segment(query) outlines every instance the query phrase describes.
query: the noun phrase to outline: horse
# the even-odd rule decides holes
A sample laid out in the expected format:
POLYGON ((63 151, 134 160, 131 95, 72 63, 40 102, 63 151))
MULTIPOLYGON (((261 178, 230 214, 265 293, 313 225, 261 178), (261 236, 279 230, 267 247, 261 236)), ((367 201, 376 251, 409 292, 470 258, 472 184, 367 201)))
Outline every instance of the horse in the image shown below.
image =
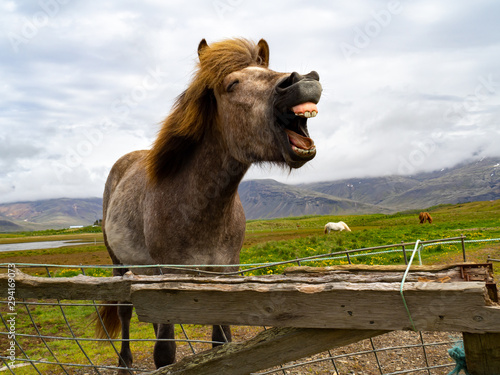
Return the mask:
POLYGON ((342 221, 340 221, 336 223, 332 222, 327 223, 324 228, 324 233, 329 235, 330 231, 341 231, 345 230, 350 231, 352 230, 347 226, 347 224, 342 221))
POLYGON ((428 212, 420 212, 419 216, 420 224, 422 224, 426 222, 426 221, 430 224, 431 224, 433 220, 431 216, 428 212))
MULTIPOLYGON (((231 39, 209 44, 204 39, 199 43, 197 68, 189 85, 177 98, 170 113, 163 122, 151 149, 131 152, 120 158, 112 167, 105 185, 103 200, 103 224, 104 242, 114 265, 124 265, 113 270, 115 276, 123 276, 128 270, 127 265, 214 265, 204 270, 223 273, 238 271, 239 255, 244 239, 246 219, 238 193, 238 186, 250 166, 255 163, 269 162, 292 170, 301 167, 316 156, 316 147, 308 132, 307 121, 318 113, 317 105, 322 92, 319 76, 314 70, 307 74, 277 72, 269 69, 269 46, 263 38, 257 43, 244 39, 231 39)), ((117 337, 121 327, 121 347, 118 366, 131 368, 133 359, 129 344, 129 328, 133 307, 111 303, 101 308, 100 312, 106 331, 98 321, 96 331, 99 337, 117 337)), ((159 368, 175 362, 175 340, 160 340, 155 343, 153 355, 155 366, 159 368)), ((231 342, 230 326, 213 326, 212 342, 231 342)), ((174 339, 174 324, 153 324, 157 339, 174 339)), ((177 273, 167 267, 144 267, 133 271, 144 274, 177 273)))

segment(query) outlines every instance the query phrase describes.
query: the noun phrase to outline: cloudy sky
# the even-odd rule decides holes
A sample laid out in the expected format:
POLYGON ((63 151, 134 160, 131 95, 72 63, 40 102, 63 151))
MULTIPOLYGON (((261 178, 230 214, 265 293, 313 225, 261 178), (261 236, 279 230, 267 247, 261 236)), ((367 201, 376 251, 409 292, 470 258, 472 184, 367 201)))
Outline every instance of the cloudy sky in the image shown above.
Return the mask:
POLYGON ((406 174, 449 167, 466 159, 500 155, 500 22, 500 3, 496 1, 315 1, 210 0, 206 1, 88 1, 72 0, 4 1, 0 1, 0 203, 59 197, 101 197, 105 180, 114 161, 127 152, 150 147, 158 130, 158 124, 168 114, 175 97, 188 85, 196 60, 196 48, 202 37, 211 42, 231 37, 268 40, 271 52, 270 68, 277 71, 319 72, 324 90, 317 118, 309 121, 309 131, 317 146, 317 158, 291 175, 277 168, 252 168, 245 178, 270 178, 289 183, 396 174, 406 174))

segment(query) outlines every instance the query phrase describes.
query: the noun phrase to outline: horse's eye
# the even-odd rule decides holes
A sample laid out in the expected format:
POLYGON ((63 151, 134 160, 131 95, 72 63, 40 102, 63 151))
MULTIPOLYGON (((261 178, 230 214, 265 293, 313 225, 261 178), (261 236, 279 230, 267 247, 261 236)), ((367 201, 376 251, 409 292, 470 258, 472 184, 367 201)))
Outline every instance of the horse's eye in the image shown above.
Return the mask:
POLYGON ((228 92, 232 92, 235 88, 239 82, 239 80, 235 80, 229 84, 226 88, 227 93, 228 92))

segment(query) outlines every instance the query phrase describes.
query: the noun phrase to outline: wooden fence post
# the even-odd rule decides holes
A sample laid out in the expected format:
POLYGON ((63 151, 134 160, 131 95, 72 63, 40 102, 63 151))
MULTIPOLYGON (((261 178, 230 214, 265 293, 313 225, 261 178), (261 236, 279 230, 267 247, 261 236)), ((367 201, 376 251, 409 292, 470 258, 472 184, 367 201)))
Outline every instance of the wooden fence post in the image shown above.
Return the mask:
POLYGON ((408 263, 407 254, 406 256, 406 251, 404 243, 404 241, 400 241, 402 242, 402 248, 403 254, 405 265, 409 264, 408 263))
POLYGON ((463 336, 465 353, 468 372, 472 375, 487 375, 500 374, 500 333, 487 333, 481 334, 464 332, 463 336))
POLYGON ((347 250, 348 249, 344 249, 347 251, 345 252, 348 262, 348 264, 352 264, 351 261, 349 254, 347 250))
POLYGON ((465 242, 464 241, 466 237, 462 234, 460 238, 461 238, 461 243, 463 256, 463 260, 464 262, 468 261, 466 259, 466 257, 465 242))

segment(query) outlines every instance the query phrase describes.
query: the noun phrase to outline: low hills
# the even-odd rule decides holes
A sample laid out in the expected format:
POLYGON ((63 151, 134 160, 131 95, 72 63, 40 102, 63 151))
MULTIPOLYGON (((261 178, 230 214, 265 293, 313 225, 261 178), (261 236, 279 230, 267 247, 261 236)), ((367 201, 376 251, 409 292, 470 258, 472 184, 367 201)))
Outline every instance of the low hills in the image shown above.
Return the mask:
POLYGON ((63 228, 67 228, 71 226, 90 225, 102 217, 102 198, 75 199, 65 198, 55 199, 26 202, 21 202, 4 204, 0 204, 0 232, 24 231, 35 230, 63 228))
MULTIPOLYGON (((500 199, 500 158, 487 158, 430 173, 422 173, 411 176, 390 176, 371 178, 355 178, 296 185, 285 184, 269 179, 244 181, 240 184, 239 193, 248 219, 255 219, 310 215, 333 215, 379 213, 388 213, 416 209, 423 209, 440 204, 450 204, 500 199)), ((0 232, 7 232, 53 228, 62 228, 78 225, 90 225, 102 217, 102 198, 76 199, 62 198, 41 201, 0 204, 0 232)))

